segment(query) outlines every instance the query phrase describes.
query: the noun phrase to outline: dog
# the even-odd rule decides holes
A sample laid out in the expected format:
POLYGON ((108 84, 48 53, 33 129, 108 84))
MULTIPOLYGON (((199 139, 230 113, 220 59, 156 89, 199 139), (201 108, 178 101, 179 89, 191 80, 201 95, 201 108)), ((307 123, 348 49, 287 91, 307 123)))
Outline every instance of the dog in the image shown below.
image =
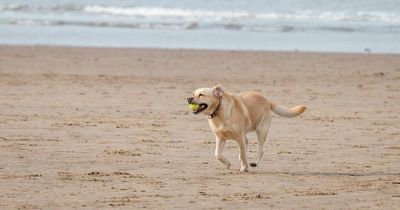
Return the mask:
POLYGON ((296 106, 288 109, 271 102, 270 102, 258 92, 244 92, 237 95, 226 93, 221 85, 217 85, 212 88, 200 88, 194 91, 192 96, 186 99, 189 104, 196 104, 198 108, 193 110, 193 114, 197 114, 201 113, 208 116, 209 125, 216 138, 215 158, 220 161, 229 169, 231 164, 222 154, 226 140, 234 140, 238 144, 240 151, 239 155, 240 163, 240 172, 248 172, 247 151, 248 141, 246 133, 255 131, 258 139, 258 146, 257 155, 254 162, 250 163, 250 167, 255 167, 259 164, 264 152, 263 149, 271 123, 272 117, 271 111, 279 116, 289 118, 298 116, 306 110, 306 107, 302 105, 296 106))

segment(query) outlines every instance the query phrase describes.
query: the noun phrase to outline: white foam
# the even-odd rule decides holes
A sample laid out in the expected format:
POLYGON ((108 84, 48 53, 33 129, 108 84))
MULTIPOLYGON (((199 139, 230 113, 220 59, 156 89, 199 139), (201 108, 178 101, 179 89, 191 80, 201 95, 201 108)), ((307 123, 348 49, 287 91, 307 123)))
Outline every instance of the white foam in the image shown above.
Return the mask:
POLYGON ((324 22, 345 22, 368 23, 373 23, 394 24, 400 27, 400 12, 390 11, 326 11, 304 10, 300 10, 292 12, 258 12, 246 10, 238 10, 234 11, 224 10, 185 9, 176 7, 172 8, 162 7, 124 7, 96 5, 86 5, 81 6, 68 4, 62 5, 39 6, 20 4, 0 4, 0 11, 5 11, 17 13, 27 13, 31 14, 48 13, 66 14, 70 13, 75 16, 80 13, 84 14, 99 15, 103 14, 115 16, 126 16, 145 19, 177 19, 181 21, 234 21, 246 24, 246 21, 287 21, 300 22, 305 21, 324 22))
POLYGON ((124 16, 133 16, 145 18, 173 18, 196 19, 219 20, 223 20, 225 19, 242 21, 246 19, 250 19, 264 21, 324 21, 347 22, 377 22, 396 23, 400 24, 400 13, 392 12, 368 11, 312 11, 310 10, 298 11, 291 13, 274 12, 266 13, 253 13, 246 11, 219 11, 199 10, 195 10, 176 8, 146 7, 118 7, 95 5, 84 6, 83 11, 94 14, 104 14, 124 16))
POLYGON ((150 17, 169 17, 204 18, 248 18, 252 16, 246 12, 235 12, 223 11, 219 12, 215 11, 193 10, 189 10, 177 8, 169 8, 147 7, 133 7, 129 8, 115 7, 108 7, 96 5, 92 5, 86 6, 83 10, 90 13, 101 13, 115 15, 135 16, 150 17))

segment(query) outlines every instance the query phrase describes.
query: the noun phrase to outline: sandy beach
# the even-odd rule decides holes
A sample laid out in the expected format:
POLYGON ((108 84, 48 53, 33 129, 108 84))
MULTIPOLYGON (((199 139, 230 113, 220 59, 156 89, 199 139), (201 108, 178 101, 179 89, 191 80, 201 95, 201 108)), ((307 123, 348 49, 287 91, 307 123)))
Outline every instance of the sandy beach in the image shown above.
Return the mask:
MULTIPOLYGON (((380 54, 344 54, 289 52, 257 52, 92 48, 0 46, 0 209, 60 209, 64 208, 89 209, 134 209, 138 208, 161 209, 398 209, 400 204, 400 55, 380 54), (221 83, 227 92, 259 91, 270 100, 285 106, 304 104, 309 108, 302 116, 291 119, 274 116, 261 164, 247 173, 239 173, 238 146, 232 141, 228 143, 224 154, 234 165, 229 170, 214 158, 215 142, 205 116, 191 114, 185 100, 195 88, 212 86, 221 83)), ((255 135, 250 135, 249 153, 250 161, 255 157, 256 145, 255 135)))

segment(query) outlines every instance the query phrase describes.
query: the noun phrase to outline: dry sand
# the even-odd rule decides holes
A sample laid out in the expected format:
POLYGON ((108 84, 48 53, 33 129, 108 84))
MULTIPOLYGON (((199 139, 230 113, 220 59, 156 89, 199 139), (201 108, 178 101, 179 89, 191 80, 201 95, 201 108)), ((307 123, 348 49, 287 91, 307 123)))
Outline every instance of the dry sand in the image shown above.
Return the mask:
MULTIPOLYGON (((400 55, 256 52, 236 52, 169 50, 76 48, 50 47, 18 47, 0 46, 0 209, 24 208, 29 209, 85 208, 90 209, 106 208, 197 209, 400 209, 400 55), (272 101, 286 106, 305 104, 309 110, 297 118, 289 119, 274 117, 261 164, 247 173, 239 174, 238 148, 234 142, 228 142, 225 153, 234 165, 228 170, 214 158, 214 138, 208 127, 206 117, 189 114, 185 99, 195 88, 211 86, 220 82, 228 92, 258 90, 272 101)), ((255 135, 250 135, 249 160, 255 156, 256 146, 255 135)))

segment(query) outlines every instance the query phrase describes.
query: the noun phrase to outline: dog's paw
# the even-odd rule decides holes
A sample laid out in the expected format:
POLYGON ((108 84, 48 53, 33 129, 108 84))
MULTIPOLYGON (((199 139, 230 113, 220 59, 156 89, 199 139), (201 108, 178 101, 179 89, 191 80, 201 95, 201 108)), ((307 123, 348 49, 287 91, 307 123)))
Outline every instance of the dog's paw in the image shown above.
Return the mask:
POLYGON ((250 163, 250 166, 253 167, 257 167, 257 164, 255 163, 250 163))
POLYGON ((240 173, 247 172, 248 172, 248 168, 246 167, 241 167, 239 170, 240 173))

